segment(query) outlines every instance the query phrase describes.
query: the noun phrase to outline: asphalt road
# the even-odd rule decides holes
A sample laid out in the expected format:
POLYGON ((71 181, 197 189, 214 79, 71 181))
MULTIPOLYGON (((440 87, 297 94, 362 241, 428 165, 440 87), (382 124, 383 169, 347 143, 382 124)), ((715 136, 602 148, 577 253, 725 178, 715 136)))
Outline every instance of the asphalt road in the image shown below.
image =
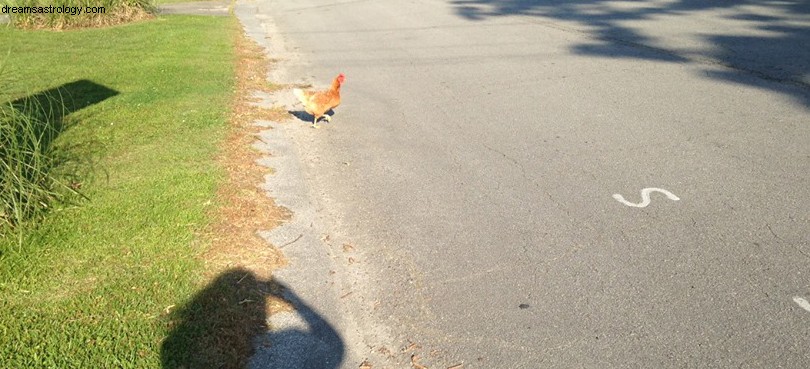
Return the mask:
MULTIPOLYGON (((331 122, 318 131, 295 119, 284 128, 300 154, 302 174, 318 215, 356 252, 350 261, 336 251, 342 269, 341 296, 369 351, 392 355, 374 368, 402 365, 411 351, 419 354, 422 364, 437 369, 464 362, 464 368, 629 367, 685 367, 810 368, 810 301, 810 46, 810 5, 806 2, 667 1, 629 2, 594 1, 382 0, 367 1, 257 0, 261 15, 277 26, 269 42, 281 42, 291 54, 283 74, 324 85, 339 72, 346 74, 342 103, 331 122), (641 202, 643 188, 666 189, 679 201, 652 191, 648 207, 628 206, 614 197, 620 195, 632 204, 641 202)), ((342 366, 356 368, 359 363, 345 361, 342 366)))

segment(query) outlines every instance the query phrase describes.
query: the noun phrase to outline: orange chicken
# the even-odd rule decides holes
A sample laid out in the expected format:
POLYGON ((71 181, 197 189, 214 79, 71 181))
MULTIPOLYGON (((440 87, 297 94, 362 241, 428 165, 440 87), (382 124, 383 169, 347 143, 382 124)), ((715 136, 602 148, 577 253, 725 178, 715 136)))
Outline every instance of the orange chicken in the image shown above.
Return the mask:
POLYGON ((339 105, 341 101, 340 96, 340 89, 346 77, 341 73, 333 81, 329 89, 317 91, 297 89, 292 90, 294 94, 304 106, 305 111, 313 116, 313 128, 319 128, 317 122, 322 117, 331 123, 331 117, 325 114, 339 105))

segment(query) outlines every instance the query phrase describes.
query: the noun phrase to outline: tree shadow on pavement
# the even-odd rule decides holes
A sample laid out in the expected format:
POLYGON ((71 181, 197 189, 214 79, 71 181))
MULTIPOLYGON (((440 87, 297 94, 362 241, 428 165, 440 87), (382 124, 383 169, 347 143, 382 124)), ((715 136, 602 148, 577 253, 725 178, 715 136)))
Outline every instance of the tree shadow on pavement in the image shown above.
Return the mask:
POLYGON ((293 292, 273 279, 262 279, 247 269, 235 268, 223 272, 187 303, 171 312, 169 316, 170 333, 161 346, 162 369, 229 368, 260 368, 264 369, 309 368, 334 369, 343 361, 344 351, 343 341, 332 326, 293 292), (301 327, 268 327, 268 318, 270 313, 301 317, 301 327), (294 311, 278 312, 272 310, 284 310, 283 305, 293 305, 294 311))
POLYGON ((772 1, 688 0, 635 2, 631 3, 595 0, 449 0, 459 18, 477 21, 499 16, 528 16, 576 23, 584 27, 591 36, 588 41, 572 46, 571 51, 577 54, 613 58, 630 58, 670 62, 694 62, 706 64, 706 71, 701 76, 770 90, 791 96, 810 109, 810 48, 803 45, 810 45, 810 24, 806 20, 810 12, 810 2, 801 0, 772 1), (659 35, 645 33, 644 29, 630 23, 637 21, 649 22, 663 20, 677 22, 677 17, 695 16, 706 21, 706 29, 692 30, 690 23, 682 23, 676 31, 687 33, 689 37, 700 41, 707 49, 679 49, 661 44, 659 35), (718 25, 716 21, 732 22, 734 29, 718 25), (727 72, 716 72, 715 65, 729 68, 727 72), (781 83, 763 83, 763 81, 773 81, 781 83))

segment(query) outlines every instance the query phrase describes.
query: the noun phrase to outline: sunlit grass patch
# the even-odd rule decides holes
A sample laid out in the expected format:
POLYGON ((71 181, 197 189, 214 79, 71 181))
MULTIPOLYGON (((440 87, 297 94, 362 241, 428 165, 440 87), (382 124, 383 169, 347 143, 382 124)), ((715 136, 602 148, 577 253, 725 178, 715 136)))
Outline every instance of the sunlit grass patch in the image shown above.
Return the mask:
POLYGON ((53 207, 37 226, 26 228, 22 242, 12 235, 0 238, 0 368, 57 367, 87 367, 160 368, 160 345, 171 329, 167 316, 172 308, 191 298, 204 280, 204 265, 199 256, 207 249, 207 241, 198 235, 209 225, 208 214, 225 173, 215 160, 227 131, 234 85, 233 36, 240 28, 233 17, 166 16, 158 20, 134 23, 119 27, 87 29, 65 32, 0 29, 0 45, 11 52, 5 61, 14 78, 3 86, 0 101, 11 101, 64 87, 72 91, 61 132, 49 145, 84 160, 91 167, 77 179, 87 200, 53 207))

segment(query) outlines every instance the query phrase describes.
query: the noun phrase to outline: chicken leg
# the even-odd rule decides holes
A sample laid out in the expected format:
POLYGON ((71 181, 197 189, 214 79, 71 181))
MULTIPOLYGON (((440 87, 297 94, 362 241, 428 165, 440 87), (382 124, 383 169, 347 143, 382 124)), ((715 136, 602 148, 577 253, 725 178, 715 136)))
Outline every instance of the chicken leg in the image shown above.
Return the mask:
POLYGON ((322 116, 314 118, 313 124, 313 128, 319 128, 321 127, 317 125, 317 121, 321 119, 323 119, 327 121, 329 123, 331 123, 331 116, 327 114, 322 115, 322 116))

